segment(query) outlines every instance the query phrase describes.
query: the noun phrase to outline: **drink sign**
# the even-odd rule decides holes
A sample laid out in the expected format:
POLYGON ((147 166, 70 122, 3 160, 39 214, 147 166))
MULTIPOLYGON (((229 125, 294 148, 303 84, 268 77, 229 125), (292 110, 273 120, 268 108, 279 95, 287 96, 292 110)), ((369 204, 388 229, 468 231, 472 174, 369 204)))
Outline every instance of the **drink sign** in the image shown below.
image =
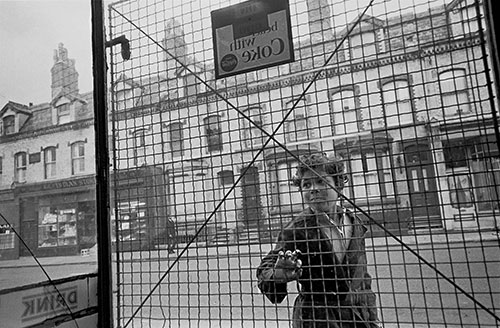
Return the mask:
POLYGON ((213 35, 215 67, 216 78, 222 78, 267 67, 294 61, 293 45, 292 40, 289 6, 288 0, 251 0, 242 3, 217 10, 211 12, 213 35))

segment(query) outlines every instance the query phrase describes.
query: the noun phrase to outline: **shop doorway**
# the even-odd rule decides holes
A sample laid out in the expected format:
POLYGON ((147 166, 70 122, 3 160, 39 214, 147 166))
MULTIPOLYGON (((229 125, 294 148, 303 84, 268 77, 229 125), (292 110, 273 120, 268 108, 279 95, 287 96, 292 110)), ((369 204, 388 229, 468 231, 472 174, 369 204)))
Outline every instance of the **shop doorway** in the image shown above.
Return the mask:
POLYGON ((434 169, 430 150, 428 144, 416 144, 405 147, 405 158, 408 187, 412 213, 409 224, 409 229, 430 228, 442 227, 442 223, 440 218, 439 199, 437 189, 434 169))

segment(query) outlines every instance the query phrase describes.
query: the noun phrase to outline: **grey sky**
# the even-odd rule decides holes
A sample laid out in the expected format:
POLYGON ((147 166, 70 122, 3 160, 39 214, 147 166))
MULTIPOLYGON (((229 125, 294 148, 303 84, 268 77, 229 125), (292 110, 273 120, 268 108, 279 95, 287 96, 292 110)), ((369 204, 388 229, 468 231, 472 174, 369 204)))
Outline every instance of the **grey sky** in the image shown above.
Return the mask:
POLYGON ((79 83, 80 93, 92 91, 91 39, 91 18, 90 0, 31 0, 27 1, 15 0, 0 0, 0 108, 9 100, 26 104, 30 102, 36 103, 50 102, 51 68, 53 64, 53 52, 61 41, 68 50, 69 58, 76 59, 76 67, 79 73, 79 83))

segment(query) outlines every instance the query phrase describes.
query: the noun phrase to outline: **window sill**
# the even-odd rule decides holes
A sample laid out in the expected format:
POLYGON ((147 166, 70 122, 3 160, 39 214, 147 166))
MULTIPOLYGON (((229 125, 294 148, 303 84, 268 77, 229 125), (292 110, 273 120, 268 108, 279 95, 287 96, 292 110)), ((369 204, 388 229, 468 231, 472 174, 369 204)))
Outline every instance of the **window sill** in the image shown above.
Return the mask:
POLYGON ((385 205, 398 204, 399 202, 399 198, 395 197, 377 197, 379 198, 369 199, 363 199, 357 200, 353 203, 358 206, 362 206, 385 205))

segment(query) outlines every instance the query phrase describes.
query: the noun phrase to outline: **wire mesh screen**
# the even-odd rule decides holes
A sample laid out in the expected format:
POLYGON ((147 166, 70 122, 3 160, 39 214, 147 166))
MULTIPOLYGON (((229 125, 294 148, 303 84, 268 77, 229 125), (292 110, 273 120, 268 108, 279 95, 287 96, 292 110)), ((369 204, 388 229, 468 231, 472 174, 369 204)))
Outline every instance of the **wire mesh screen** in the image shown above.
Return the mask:
MULTIPOLYGON (((111 175, 113 236, 116 262, 115 287, 116 318, 118 327, 496 327, 500 322, 499 196, 500 162, 498 147, 497 103, 486 34, 488 28, 482 1, 436 0, 362 1, 284 0, 290 19, 292 61, 216 79, 211 13, 242 2, 234 1, 120 1, 109 6, 110 39, 124 35, 130 42, 131 58, 125 61, 116 47, 111 52, 111 112, 113 167, 111 175)), ((240 55, 247 50, 246 58, 259 60, 281 49, 268 44, 281 27, 274 15, 250 15, 248 19, 265 23, 265 29, 234 38, 227 47, 240 55)), ((239 8, 265 8, 266 1, 247 1, 239 8)))

